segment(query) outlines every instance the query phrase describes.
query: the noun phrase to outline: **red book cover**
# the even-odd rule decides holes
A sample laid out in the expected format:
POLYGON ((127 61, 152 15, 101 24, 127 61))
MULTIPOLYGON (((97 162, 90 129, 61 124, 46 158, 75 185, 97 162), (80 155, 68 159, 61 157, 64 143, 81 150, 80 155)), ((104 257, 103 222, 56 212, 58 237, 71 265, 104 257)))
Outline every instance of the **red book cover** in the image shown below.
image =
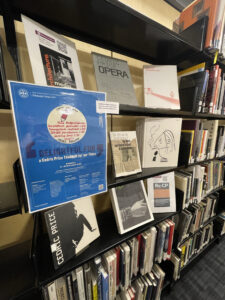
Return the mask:
POLYGON ((216 33, 216 17, 218 5, 218 0, 196 0, 194 2, 181 12, 179 19, 176 22, 176 28, 178 25, 179 31, 180 32, 181 32, 196 22, 202 17, 204 16, 208 16, 208 25, 206 37, 205 42, 205 48, 211 47, 213 46, 214 30, 216 33))
POLYGON ((203 112, 209 112, 210 110, 210 106, 212 106, 212 102, 213 96, 215 90, 215 86, 218 73, 219 67, 219 65, 214 65, 210 71, 209 76, 208 88, 205 101, 205 111, 203 112))
POLYGON ((212 98, 213 103, 212 107, 212 111, 209 111, 213 113, 214 113, 217 106, 217 100, 219 92, 219 84, 221 75, 221 71, 223 71, 219 68, 217 77, 216 82, 216 86, 214 96, 213 100, 212 98))
POLYGON ((116 277, 117 278, 116 283, 117 287, 119 287, 120 283, 119 273, 120 269, 120 249, 121 248, 117 247, 115 249, 117 260, 117 270, 116 268, 117 272, 116 277))
POLYGON ((138 268, 139 270, 140 260, 140 256, 141 242, 141 234, 140 234, 137 236, 136 237, 138 241, 138 259, 137 260, 138 268))
POLYGON ((171 255, 172 249, 173 239, 174 233, 175 223, 170 220, 167 220, 168 224, 169 222, 170 228, 169 239, 167 253, 167 259, 169 260, 171 255))

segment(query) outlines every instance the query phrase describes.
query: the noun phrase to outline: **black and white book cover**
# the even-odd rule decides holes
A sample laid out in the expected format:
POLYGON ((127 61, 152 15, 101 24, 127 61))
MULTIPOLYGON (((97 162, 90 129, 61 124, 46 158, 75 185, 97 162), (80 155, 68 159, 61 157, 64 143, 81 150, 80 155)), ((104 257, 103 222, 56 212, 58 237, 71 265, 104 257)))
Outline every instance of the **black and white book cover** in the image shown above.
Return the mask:
POLYGON ((92 53, 94 67, 97 86, 99 91, 107 92, 107 101, 119 102, 121 104, 138 105, 130 73, 127 61, 122 60, 103 55, 96 53, 92 53))
POLYGON ((100 235, 95 213, 93 206, 92 201, 90 197, 81 198, 66 204, 59 206, 48 211, 44 213, 50 242, 51 249, 55 270, 61 266, 67 261, 73 257, 78 254, 100 235))
POLYGON ((110 137, 112 150, 115 173, 116 177, 126 176, 134 174, 141 172, 141 166, 137 140, 136 133, 135 131, 120 131, 118 132, 110 132, 110 137))
POLYGON ((145 118, 137 121, 137 135, 138 143, 142 165, 143 168, 162 167, 173 167, 177 166, 178 160, 179 148, 180 142, 181 128, 182 118, 145 118))
POLYGON ((143 182, 144 181, 140 181, 128 184, 111 189, 111 199, 116 221, 119 233, 122 234, 138 227, 153 220, 154 218, 148 201, 147 196, 143 182))
POLYGON ((74 43, 68 39, 47 28, 31 19, 23 15, 21 15, 24 27, 26 41, 31 64, 35 83, 45 85, 74 88, 83 89, 83 83, 76 49, 74 43))

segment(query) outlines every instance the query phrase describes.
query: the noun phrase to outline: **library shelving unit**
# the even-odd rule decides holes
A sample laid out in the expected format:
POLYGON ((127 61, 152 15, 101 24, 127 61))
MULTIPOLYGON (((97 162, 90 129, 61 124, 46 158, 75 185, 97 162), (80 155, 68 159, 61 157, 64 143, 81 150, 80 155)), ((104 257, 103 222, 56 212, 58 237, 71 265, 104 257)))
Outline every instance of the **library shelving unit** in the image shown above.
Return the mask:
MULTIPOLYGON (((116 0, 57 0, 53 1, 47 0, 32 1, 28 0, 2 0, 0 4, 0 12, 3 16, 7 47, 15 63, 18 81, 22 79, 17 52, 17 45, 14 20, 21 20, 20 14, 22 13, 57 32, 106 49, 152 64, 176 64, 180 70, 197 62, 206 61, 209 65, 214 63, 214 53, 204 50, 204 40, 207 27, 207 18, 203 18, 179 35, 116 0)), ((10 289, 10 297, 21 299, 38 299, 42 286, 63 275, 86 262, 147 229, 178 213, 154 214, 154 221, 123 235, 118 234, 114 217, 112 211, 107 211, 97 216, 101 236, 88 247, 82 254, 72 259, 55 272, 53 267, 48 238, 42 227, 42 214, 38 213, 34 215, 34 231, 31 245, 25 244, 13 247, 8 251, 4 250, 0 251, 0 262, 4 263, 4 270, 1 274, 0 283, 0 289, 7 298, 7 289, 10 289), (19 271, 26 274, 17 282, 19 271), (15 267, 15 262, 20 262, 19 267, 15 267), (15 283, 14 294, 12 292, 15 283), (5 283, 11 282, 10 286, 5 283), (29 249, 31 250, 28 257, 29 249)), ((120 115, 136 116, 169 117, 210 119, 225 120, 225 115, 199 114, 194 115, 189 112, 155 110, 138 106, 120 105, 120 115)), ((109 169, 108 180, 108 188, 110 188, 144 179, 171 171, 178 170, 188 165, 182 165, 175 168, 157 168, 145 169, 139 174, 123 178, 115 179, 109 169)), ((216 237, 197 255, 190 260, 188 267, 192 261, 204 253, 207 247, 219 239, 216 237)), ((224 71, 225 67, 222 61, 219 61, 220 66, 224 71)), ((165 280, 165 287, 169 286, 172 282, 165 280)), ((4 112, 6 107, 2 107, 0 114, 4 112)), ((219 191, 224 187, 221 187, 213 191, 219 191)), ((191 165, 202 163, 198 162, 191 165)))

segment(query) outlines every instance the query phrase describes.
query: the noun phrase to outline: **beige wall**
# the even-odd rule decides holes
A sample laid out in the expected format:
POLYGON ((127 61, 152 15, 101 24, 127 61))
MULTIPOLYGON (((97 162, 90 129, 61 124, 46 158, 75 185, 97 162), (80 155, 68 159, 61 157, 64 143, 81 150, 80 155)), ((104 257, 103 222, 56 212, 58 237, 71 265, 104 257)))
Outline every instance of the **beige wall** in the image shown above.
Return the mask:
MULTIPOLYGON (((96 85, 93 66, 92 62, 91 53, 93 51, 119 58, 127 60, 129 65, 137 99, 140 105, 143 105, 143 85, 142 72, 143 62, 120 55, 76 40, 74 40, 77 50, 85 89, 92 90, 96 90, 96 85)), ((18 157, 18 153, 11 113, 0 110, 0 182, 5 182, 13 180, 12 164, 18 157)), ((0 219, 0 248, 6 247, 13 244, 18 243, 31 238, 33 225, 32 215, 25 214, 9 217, 4 219, 0 219)), ((122 1, 158 22, 172 29, 172 23, 178 16, 178 12, 167 4, 162 0, 122 0, 122 1)), ((33 82, 33 77, 25 40, 23 26, 20 22, 16 22, 16 27, 20 58, 22 69, 23 80, 27 82, 33 82)), ((135 130, 135 118, 119 117, 114 116, 112 122, 113 126, 112 130, 135 130)), ((93 197, 96 214, 111 207, 108 193, 93 197)), ((6 62, 7 74, 8 79, 16 79, 12 61, 9 54, 6 49, 4 42, 3 49, 6 62)), ((0 19, 0 35, 4 40, 4 32, 2 19, 0 19)), ((108 128, 111 129, 111 120, 108 116, 108 128)), ((111 162, 109 150, 109 164, 111 162)))

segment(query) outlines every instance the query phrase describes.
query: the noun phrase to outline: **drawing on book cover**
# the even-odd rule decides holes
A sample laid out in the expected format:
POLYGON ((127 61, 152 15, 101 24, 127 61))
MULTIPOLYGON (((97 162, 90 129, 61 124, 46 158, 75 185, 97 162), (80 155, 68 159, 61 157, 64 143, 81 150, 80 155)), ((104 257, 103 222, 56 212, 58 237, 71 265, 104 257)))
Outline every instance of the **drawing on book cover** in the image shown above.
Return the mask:
POLYGON ((168 162, 168 155, 175 151, 176 150, 175 145, 175 140, 174 135, 171 130, 166 129, 162 131, 160 127, 160 124, 157 124, 150 129, 150 137, 148 141, 148 143, 152 150, 155 150, 152 159, 152 161, 156 161, 160 160, 160 162, 168 162))
POLYGON ((123 225, 123 227, 125 230, 138 224, 145 221, 150 219, 150 215, 149 210, 146 199, 141 184, 138 182, 133 182, 135 183, 125 185, 120 187, 116 187, 116 193, 118 201, 118 204, 120 212, 123 225))
POLYGON ((55 51, 40 44, 39 46, 43 63, 46 79, 48 85, 53 86, 62 86, 68 87, 77 88, 75 80, 71 58, 67 56, 55 51))
POLYGON ((169 182, 165 182, 161 183, 154 183, 153 188, 154 186, 154 207, 170 207, 170 191, 169 182))

